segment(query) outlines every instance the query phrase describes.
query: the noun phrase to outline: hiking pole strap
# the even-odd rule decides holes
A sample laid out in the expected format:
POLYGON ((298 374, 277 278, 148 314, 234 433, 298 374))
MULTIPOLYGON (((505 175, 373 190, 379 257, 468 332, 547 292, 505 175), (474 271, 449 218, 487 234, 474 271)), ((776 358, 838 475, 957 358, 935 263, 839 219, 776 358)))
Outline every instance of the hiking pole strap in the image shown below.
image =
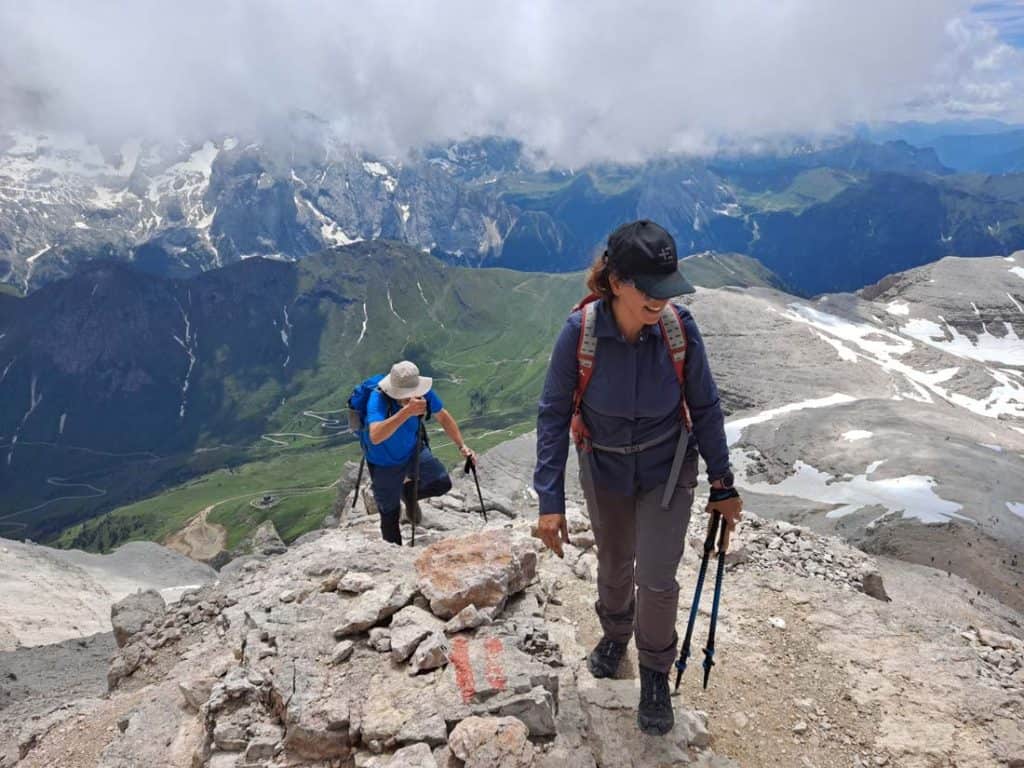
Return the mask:
POLYGON ((684 428, 680 430, 673 461, 661 504, 662 509, 668 510, 671 504, 673 496, 681 471, 689 439, 689 432, 684 428))

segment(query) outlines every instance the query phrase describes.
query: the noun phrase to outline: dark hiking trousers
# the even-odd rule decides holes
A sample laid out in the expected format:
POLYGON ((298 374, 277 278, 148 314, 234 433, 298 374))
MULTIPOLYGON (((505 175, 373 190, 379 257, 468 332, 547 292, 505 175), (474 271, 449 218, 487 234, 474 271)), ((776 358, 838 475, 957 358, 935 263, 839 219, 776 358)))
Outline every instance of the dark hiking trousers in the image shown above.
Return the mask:
POLYGON ((595 608, 605 635, 618 642, 626 642, 635 633, 639 664, 667 673, 676 659, 678 638, 675 631, 679 588, 675 575, 682 557, 697 476, 696 461, 685 461, 668 511, 661 508, 664 484, 634 496, 627 496, 601 488, 593 479, 588 456, 580 455, 580 478, 597 547, 598 563, 598 598, 595 608))
MULTIPOLYGON (((389 466, 379 466, 367 462, 371 478, 371 489, 380 514, 380 525, 383 539, 391 543, 402 545, 400 518, 403 486, 407 478, 411 479, 414 468, 414 461, 412 457, 405 465, 389 466)), ((420 454, 419 470, 418 499, 422 499, 440 496, 448 492, 452 487, 450 476, 442 463, 431 453, 429 448, 423 447, 420 454)))

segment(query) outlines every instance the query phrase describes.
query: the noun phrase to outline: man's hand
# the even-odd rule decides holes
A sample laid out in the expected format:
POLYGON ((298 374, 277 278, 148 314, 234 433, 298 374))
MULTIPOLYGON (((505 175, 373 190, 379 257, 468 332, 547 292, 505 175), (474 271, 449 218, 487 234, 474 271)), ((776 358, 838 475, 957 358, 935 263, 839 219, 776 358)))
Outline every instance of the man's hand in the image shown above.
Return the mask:
POLYGON ((462 456, 470 460, 474 466, 477 464, 477 457, 474 451, 471 450, 467 445, 463 444, 460 448, 460 452, 462 456))
POLYGON ((738 492, 732 488, 712 488, 706 510, 709 515, 716 511, 721 514, 725 528, 724 536, 720 548, 722 552, 727 551, 731 535, 737 524, 742 518, 742 500, 738 492))
POLYGON ((406 414, 406 418, 412 418, 424 415, 426 412, 427 406, 425 398, 419 397, 409 399, 402 408, 402 411, 406 414))
POLYGON ((564 557, 562 543, 570 544, 566 516, 562 514, 541 514, 538 521, 537 534, 547 548, 554 552, 560 558, 564 557))

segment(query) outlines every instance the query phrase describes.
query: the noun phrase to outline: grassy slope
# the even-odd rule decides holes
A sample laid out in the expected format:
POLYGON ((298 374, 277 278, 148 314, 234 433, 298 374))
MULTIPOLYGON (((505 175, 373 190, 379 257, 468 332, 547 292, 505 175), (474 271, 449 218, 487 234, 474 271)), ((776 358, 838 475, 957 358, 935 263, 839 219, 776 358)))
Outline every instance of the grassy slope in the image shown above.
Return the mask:
POLYGON ((829 168, 816 168, 799 173, 789 185, 782 190, 753 191, 745 190, 736 184, 732 187, 741 205, 763 212, 788 211, 799 213, 814 204, 828 201, 853 184, 857 183, 857 177, 847 172, 829 168))

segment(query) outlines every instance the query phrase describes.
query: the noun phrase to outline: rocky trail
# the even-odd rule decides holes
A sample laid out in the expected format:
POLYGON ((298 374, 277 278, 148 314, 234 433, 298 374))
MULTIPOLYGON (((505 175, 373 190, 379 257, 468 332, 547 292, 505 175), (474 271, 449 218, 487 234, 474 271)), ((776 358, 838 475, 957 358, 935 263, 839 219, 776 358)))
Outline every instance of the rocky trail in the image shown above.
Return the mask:
MULTIPOLYGON (((307 535, 279 554, 242 557, 222 569, 218 583, 189 593, 169 608, 156 594, 142 593, 117 604, 113 620, 119 645, 108 671, 109 692, 87 691, 46 716, 16 719, 0 698, 0 765, 4 768, 170 766, 359 766, 365 768, 492 766, 880 766, 988 768, 1024 765, 1024 646, 1019 615, 943 571, 869 556, 838 539, 750 513, 729 554, 717 640, 716 663, 707 692, 701 689, 701 653, 707 634, 713 574, 709 574, 689 667, 675 701, 677 727, 666 737, 643 736, 634 725, 639 686, 633 648, 617 680, 594 680, 584 659, 600 632, 594 612, 596 559, 589 525, 577 502, 570 516, 573 543, 562 560, 541 549, 530 533, 534 510, 526 488, 514 485, 514 457, 498 448, 486 477, 488 522, 484 525, 474 491, 463 480, 451 494, 426 505, 415 548, 394 548, 379 541, 376 520, 360 503, 329 528, 307 535)), ((680 575, 679 634, 684 633, 703 534, 703 513, 695 511, 680 575)))

